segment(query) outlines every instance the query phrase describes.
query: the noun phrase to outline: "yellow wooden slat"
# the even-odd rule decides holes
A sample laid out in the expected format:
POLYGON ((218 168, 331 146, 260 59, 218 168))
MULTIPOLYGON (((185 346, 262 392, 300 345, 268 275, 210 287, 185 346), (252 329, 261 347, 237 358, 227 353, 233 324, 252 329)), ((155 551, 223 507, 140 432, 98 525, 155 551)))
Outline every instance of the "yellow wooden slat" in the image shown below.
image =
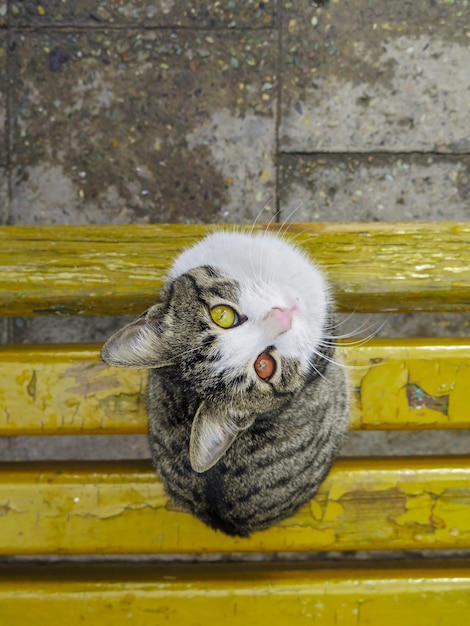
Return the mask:
MULTIPOLYGON (((99 345, 75 346, 7 346, 0 348, 0 435, 146 433, 145 394, 146 372, 137 370, 126 370, 109 367, 99 360, 99 345)), ((425 340, 401 339, 397 340, 372 340, 361 346, 348 347, 343 343, 340 351, 346 364, 353 367, 349 372, 352 399, 351 424, 354 429, 470 428, 470 339, 429 339, 425 340)))
POLYGON ((30 626, 34 624, 66 624, 70 626, 123 626, 131 623, 136 626, 151 626, 167 623, 177 626, 215 625, 238 626, 242 624, 261 626, 300 626, 340 624, 346 626, 394 626, 398 624, 418 626, 462 626, 468 622, 470 602, 470 566, 459 561, 423 563, 411 564, 355 564, 353 570, 345 566, 269 563, 189 564, 114 565, 36 566, 0 568, 0 626, 30 626))
POLYGON ((93 434, 116 434, 143 433, 147 431, 145 405, 146 372, 142 370, 126 370, 108 367, 99 357, 100 345, 71 344, 67 346, 54 345, 36 346, 0 346, 0 435, 93 434))
POLYGON ((354 429, 445 429, 470 427, 470 339, 408 339, 380 339, 372 340, 361 346, 340 349, 347 365, 352 366, 348 373, 352 391, 351 424, 354 429))
POLYGON ((137 462, 109 463, 1 464, 0 469, 0 554, 70 554, 242 552, 470 548, 470 457, 427 458, 347 459, 337 461, 330 475, 315 498, 296 515, 274 528, 253 534, 249 539, 231 538, 211 530, 189 514, 175 510, 149 465, 137 462))
MULTIPOLYGON (((0 227, 0 315, 57 314, 119 314, 140 312, 153 302, 167 270, 176 255, 218 226, 194 225, 164 225, 0 227)), ((351 224, 289 224, 282 228, 286 236, 295 238, 327 272, 334 284, 336 298, 341 309, 356 311, 429 310, 470 310, 470 223, 351 224)), ((273 224, 269 229, 275 231, 279 227, 273 224)), ((260 225, 255 230, 268 228, 260 225)))

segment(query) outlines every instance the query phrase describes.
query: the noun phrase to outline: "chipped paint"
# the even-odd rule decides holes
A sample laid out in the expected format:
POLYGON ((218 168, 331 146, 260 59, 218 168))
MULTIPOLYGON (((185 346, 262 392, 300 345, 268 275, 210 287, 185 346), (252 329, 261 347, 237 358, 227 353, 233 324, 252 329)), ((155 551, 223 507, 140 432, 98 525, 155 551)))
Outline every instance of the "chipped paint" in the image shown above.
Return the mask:
POLYGON ((384 350, 384 341, 372 342, 363 347, 356 348, 347 359, 347 363, 356 367, 350 373, 352 386, 360 391, 352 397, 352 422, 357 428, 370 429, 451 428, 468 428, 469 420, 467 408, 470 402, 470 346, 467 340, 389 340, 389 352, 384 350))
MULTIPOLYGON (((0 394, 3 410, 0 414, 0 433, 15 435, 22 434, 119 432, 124 433, 145 433, 147 429, 145 405, 146 372, 107 367, 99 359, 99 345, 82 347, 72 346, 37 347, 0 349, 0 394)), ((469 428, 470 416, 467 408, 470 402, 470 342, 466 340, 412 340, 372 340, 364 346, 351 348, 340 344, 339 351, 346 364, 354 366, 349 372, 351 388, 358 391, 352 395, 351 425, 353 429, 469 428), (448 396, 447 414, 437 411, 425 402, 410 407, 407 392, 412 384, 419 387, 432 397, 448 396)))
POLYGON ((470 458, 422 459, 352 459, 338 461, 315 498, 295 515, 274 528, 253 534, 249 539, 230 538, 211 530, 192 516, 177 509, 171 504, 150 465, 142 463, 85 463, 81 465, 69 463, 48 464, 39 470, 27 465, 8 466, 0 475, 0 502, 8 503, 9 513, 0 518, 0 551, 5 554, 94 553, 179 553, 287 551, 308 550, 372 550, 440 548, 470 548, 470 458))
POLYGON ((108 367, 99 360, 99 346, 63 346, 55 345, 47 348, 34 346, 15 348, 7 347, 0 349, 0 394, 3 398, 3 410, 0 414, 0 434, 23 434, 112 433, 146 433, 145 401, 146 373, 142 371, 132 372, 131 376, 124 370, 108 367))
POLYGON ((33 402, 35 402, 36 398, 36 392, 37 374, 36 370, 33 369, 31 378, 26 387, 28 395, 32 398, 33 402))
POLYGON ((433 396, 427 393, 418 385, 414 383, 408 383, 406 386, 406 393, 409 407, 411 410, 418 409, 427 408, 438 411, 447 416, 448 412, 449 395, 433 396))

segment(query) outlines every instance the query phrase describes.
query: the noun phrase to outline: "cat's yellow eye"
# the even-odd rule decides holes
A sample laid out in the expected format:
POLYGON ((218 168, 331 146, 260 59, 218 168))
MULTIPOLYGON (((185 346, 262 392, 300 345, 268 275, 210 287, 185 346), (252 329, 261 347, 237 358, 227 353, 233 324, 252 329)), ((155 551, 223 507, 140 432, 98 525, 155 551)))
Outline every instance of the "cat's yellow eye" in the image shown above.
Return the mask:
POLYGON ((273 357, 270 354, 264 353, 259 355, 255 362, 254 367, 257 374, 262 380, 267 380, 271 378, 274 374, 276 370, 276 363, 273 357))
POLYGON ((234 326, 238 323, 238 316, 235 310, 231 307, 227 305, 218 305, 210 309, 210 314, 213 321, 220 327, 225 329, 230 328, 234 326))

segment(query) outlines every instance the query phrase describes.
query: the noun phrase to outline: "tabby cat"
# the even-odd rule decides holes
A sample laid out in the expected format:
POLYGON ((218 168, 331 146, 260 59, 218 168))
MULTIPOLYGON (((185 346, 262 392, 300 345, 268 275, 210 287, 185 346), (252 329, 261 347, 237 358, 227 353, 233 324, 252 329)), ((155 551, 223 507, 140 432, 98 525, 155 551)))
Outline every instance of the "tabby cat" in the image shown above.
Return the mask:
POLYGON ((348 393, 344 370, 337 361, 333 331, 333 307, 328 284, 320 271, 307 258, 302 251, 276 235, 218 231, 178 256, 156 303, 136 320, 113 335, 102 348, 103 361, 119 367, 150 368, 147 401, 151 447, 154 464, 174 502, 212 527, 230 535, 244 536, 268 527, 293 514, 314 495, 327 473, 346 432, 348 420, 348 393))

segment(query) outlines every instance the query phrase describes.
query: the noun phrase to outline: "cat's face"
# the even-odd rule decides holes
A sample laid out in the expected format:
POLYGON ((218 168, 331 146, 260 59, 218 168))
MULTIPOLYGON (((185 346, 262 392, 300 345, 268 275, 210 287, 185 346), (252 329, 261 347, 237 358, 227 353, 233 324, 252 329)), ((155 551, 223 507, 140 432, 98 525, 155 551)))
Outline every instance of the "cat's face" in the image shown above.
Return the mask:
POLYGON ((195 439, 208 437, 207 422, 217 429, 225 421, 225 431, 234 432, 232 439, 253 422, 256 416, 278 408, 303 386, 321 346, 330 306, 327 286, 320 272, 295 248, 273 236, 251 236, 238 233, 216 233, 182 254, 176 261, 157 303, 137 320, 114 335, 103 348, 103 359, 113 365, 132 367, 176 367, 185 386, 200 397, 204 415, 203 434, 199 433, 197 425, 193 427, 195 439))
POLYGON ((301 372, 306 374, 312 361, 312 353, 317 350, 323 338, 331 304, 327 284, 322 274, 299 250, 278 237, 266 234, 252 235, 237 233, 221 232, 208 237, 199 244, 179 256, 170 272, 169 279, 173 280, 198 266, 209 266, 226 279, 227 289, 211 294, 211 283, 207 282, 206 306, 211 307, 219 305, 226 306, 233 310, 237 321, 232 326, 227 325, 228 332, 218 332, 221 356, 220 366, 236 372, 245 367, 272 345, 275 349, 281 367, 283 358, 295 360, 301 372))

